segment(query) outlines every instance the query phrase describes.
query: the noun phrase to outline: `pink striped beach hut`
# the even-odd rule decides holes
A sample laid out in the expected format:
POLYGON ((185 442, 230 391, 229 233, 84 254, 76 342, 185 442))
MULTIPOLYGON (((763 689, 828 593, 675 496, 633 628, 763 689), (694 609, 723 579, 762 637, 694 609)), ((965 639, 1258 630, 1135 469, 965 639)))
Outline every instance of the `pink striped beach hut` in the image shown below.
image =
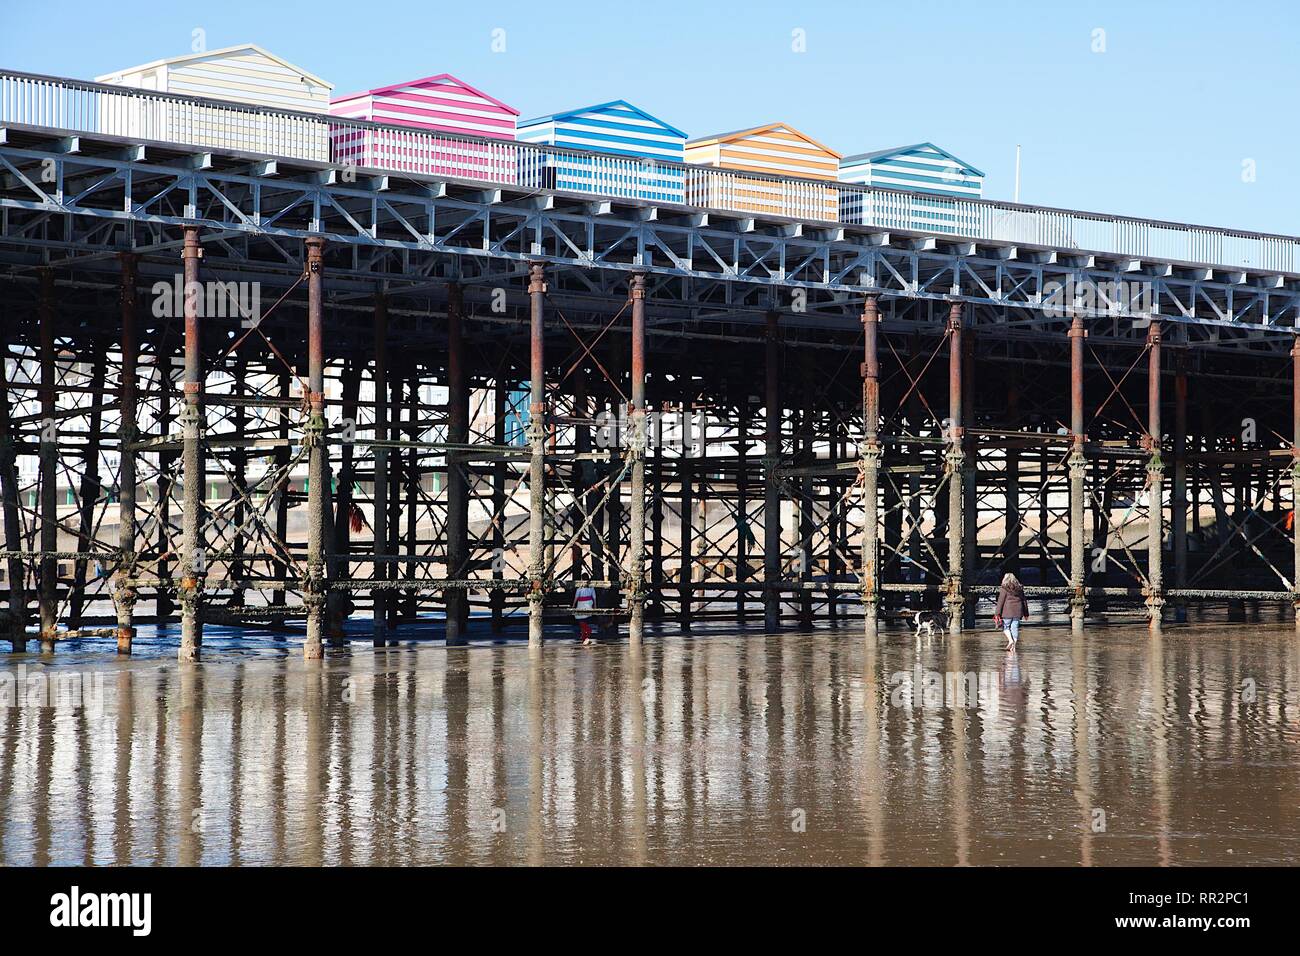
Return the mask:
POLYGON ((332 99, 329 113, 340 121, 331 125, 332 157, 338 163, 388 170, 512 184, 517 181, 517 165, 514 146, 519 111, 446 73, 332 99), (410 130, 380 129, 345 122, 349 119, 368 120, 410 130), (487 143, 464 140, 465 136, 498 141, 487 143))

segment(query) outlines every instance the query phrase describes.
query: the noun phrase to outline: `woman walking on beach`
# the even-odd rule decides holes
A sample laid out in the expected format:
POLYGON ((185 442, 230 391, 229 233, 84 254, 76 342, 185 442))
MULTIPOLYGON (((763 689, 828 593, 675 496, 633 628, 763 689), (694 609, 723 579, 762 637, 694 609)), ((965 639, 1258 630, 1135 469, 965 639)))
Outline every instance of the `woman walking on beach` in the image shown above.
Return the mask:
POLYGON ((1028 617, 1027 599, 1023 587, 1014 574, 1007 572, 1002 580, 998 595, 995 611, 995 621, 1002 629, 1007 641, 1007 650, 1012 650, 1018 642, 1020 621, 1028 617))

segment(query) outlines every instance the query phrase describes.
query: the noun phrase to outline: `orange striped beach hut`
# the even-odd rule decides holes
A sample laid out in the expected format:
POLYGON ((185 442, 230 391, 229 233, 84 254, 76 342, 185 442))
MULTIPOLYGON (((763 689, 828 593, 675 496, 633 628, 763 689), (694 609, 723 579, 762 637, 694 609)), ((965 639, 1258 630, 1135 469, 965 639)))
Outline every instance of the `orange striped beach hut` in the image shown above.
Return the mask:
POLYGON ((815 180, 837 180, 841 154, 786 124, 774 123, 695 139, 686 143, 685 162, 714 169, 688 171, 688 204, 795 218, 837 221, 838 201, 836 188, 819 186, 815 180), (785 181, 777 177, 799 177, 802 182, 785 181))

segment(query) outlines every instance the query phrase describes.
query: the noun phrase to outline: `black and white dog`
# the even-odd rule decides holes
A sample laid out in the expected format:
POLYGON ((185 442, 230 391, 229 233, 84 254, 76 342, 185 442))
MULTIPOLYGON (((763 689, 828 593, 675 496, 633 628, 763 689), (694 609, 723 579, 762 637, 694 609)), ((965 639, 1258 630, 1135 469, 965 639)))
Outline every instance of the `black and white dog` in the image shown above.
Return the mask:
POLYGON ((916 639, 920 640, 923 635, 929 639, 946 635, 949 624, 949 614, 944 611, 917 611, 913 617, 916 639))

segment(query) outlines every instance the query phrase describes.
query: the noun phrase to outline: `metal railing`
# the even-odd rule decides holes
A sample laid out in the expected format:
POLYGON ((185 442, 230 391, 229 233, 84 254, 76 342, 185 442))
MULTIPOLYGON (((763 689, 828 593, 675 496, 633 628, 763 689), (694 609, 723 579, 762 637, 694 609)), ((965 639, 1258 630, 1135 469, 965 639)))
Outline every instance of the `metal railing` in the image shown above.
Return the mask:
POLYGON ((514 141, 470 136, 54 77, 0 70, 0 125, 12 124, 369 168, 385 172, 435 176, 648 201, 817 222, 867 226, 950 237, 1181 262, 1223 268, 1300 273, 1300 238, 985 200, 967 200, 843 183, 628 157, 514 141))

